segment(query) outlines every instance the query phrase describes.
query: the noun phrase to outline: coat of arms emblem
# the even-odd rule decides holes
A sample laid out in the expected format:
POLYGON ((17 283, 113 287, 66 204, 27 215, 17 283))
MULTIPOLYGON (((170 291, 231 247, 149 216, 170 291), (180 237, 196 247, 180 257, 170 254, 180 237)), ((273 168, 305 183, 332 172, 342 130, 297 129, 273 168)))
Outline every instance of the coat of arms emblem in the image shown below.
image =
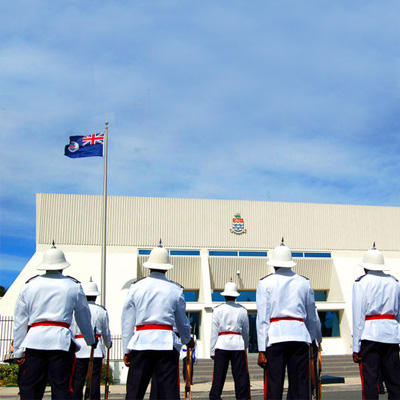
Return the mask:
POLYGON ((230 230, 231 233, 240 234, 246 233, 247 231, 244 227, 244 220, 238 212, 236 215, 235 213, 232 223, 232 227, 230 230))

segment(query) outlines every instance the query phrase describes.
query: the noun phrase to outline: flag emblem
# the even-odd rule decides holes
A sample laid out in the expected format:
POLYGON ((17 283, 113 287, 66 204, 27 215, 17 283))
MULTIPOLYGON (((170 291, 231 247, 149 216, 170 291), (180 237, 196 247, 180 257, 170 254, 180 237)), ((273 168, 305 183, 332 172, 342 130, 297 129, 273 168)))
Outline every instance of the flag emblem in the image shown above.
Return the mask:
POLYGON ((247 231, 244 227, 244 220, 238 212, 237 214, 235 214, 233 219, 232 222, 232 227, 230 230, 231 233, 240 234, 246 233, 247 231))
POLYGON ((104 132, 83 136, 70 136, 70 143, 65 146, 65 150, 64 152, 65 156, 72 158, 91 157, 97 156, 101 157, 103 156, 104 132))

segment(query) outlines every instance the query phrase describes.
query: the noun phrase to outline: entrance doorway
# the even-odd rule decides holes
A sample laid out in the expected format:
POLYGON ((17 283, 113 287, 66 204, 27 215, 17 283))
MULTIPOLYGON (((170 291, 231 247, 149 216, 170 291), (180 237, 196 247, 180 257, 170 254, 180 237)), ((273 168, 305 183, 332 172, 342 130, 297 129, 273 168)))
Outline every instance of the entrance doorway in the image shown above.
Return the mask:
POLYGON ((257 337, 256 322, 256 318, 257 314, 255 313, 248 313, 249 323, 249 345, 248 352, 251 353, 258 353, 257 337))

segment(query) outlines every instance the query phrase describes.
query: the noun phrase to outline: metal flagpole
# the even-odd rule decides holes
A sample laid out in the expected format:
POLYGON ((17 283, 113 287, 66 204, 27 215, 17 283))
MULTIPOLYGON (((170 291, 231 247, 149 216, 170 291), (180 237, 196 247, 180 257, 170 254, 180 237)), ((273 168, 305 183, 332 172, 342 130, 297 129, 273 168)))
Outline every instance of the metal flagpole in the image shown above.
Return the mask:
POLYGON ((104 141, 103 153, 104 159, 104 171, 103 194, 103 227, 102 248, 101 271, 101 305, 106 306, 106 242, 107 220, 107 157, 108 135, 108 122, 105 122, 104 141))

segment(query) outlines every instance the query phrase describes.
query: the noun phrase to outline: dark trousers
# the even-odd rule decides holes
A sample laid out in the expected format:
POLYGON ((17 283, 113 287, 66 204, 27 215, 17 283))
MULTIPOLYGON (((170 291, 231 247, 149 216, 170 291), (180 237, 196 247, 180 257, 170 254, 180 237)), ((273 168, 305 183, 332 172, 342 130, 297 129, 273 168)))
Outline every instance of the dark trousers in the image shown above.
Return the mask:
POLYGON ((19 376, 18 383, 20 390, 20 396, 22 400, 38 399, 42 399, 48 379, 51 386, 51 395, 52 399, 70 399, 72 392, 71 383, 75 357, 75 347, 72 345, 69 351, 53 350, 46 350, 26 349, 25 356, 25 362, 21 369, 19 376))
POLYGON ((378 391, 379 375, 381 370, 383 380, 386 385, 389 399, 400 399, 400 371, 399 348, 399 344, 390 344, 371 341, 366 340, 362 340, 360 354, 362 361, 360 364, 360 371, 363 394, 363 399, 378 399, 378 391))
MULTIPOLYGON (((81 400, 83 397, 83 388, 84 388, 87 376, 89 364, 89 358, 77 358, 76 360, 75 371, 73 377, 73 390, 72 399, 81 400)), ((91 400, 100 400, 100 383, 102 364, 102 358, 94 358, 93 365, 92 379, 91 386, 91 400)))
POLYGON ((210 389, 209 399, 214 400, 220 400, 224 385, 229 364, 229 360, 231 363, 232 372, 234 380, 236 399, 245 400, 250 400, 250 381, 247 364, 245 351, 232 351, 217 349, 215 352, 213 377, 211 391, 210 389))
POLYGON ((156 388, 157 398, 160 400, 164 399, 179 400, 180 396, 180 389, 178 384, 179 366, 179 353, 175 350, 144 350, 142 351, 131 351, 131 363, 129 369, 127 380, 127 390, 126 399, 129 400, 143 399, 150 380, 154 373, 156 377, 156 388))
POLYGON ((265 371, 264 384, 264 399, 282 399, 286 367, 287 367, 288 379, 289 383, 287 399, 305 400, 309 400, 309 347, 308 343, 291 341, 292 342, 283 342, 274 344, 267 348, 266 352, 267 364, 265 371))

